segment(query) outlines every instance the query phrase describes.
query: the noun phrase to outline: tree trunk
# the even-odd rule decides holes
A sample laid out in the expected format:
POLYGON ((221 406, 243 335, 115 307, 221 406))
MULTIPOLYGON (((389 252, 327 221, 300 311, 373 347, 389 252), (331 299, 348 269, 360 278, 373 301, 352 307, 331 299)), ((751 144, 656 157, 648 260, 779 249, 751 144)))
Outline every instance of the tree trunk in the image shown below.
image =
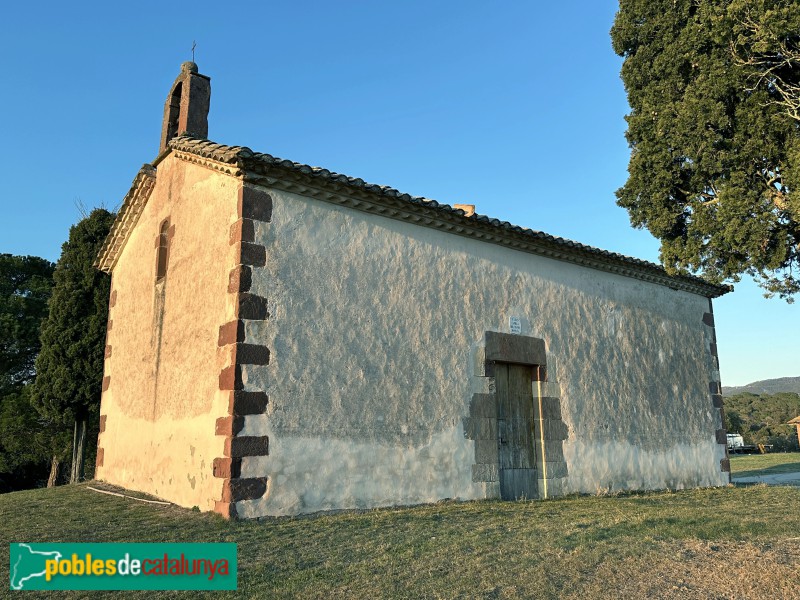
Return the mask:
POLYGON ((57 483, 60 465, 60 460, 57 455, 53 455, 51 461, 51 466, 50 473, 47 484, 47 488, 56 487, 57 483))
POLYGON ((77 417, 75 423, 73 442, 73 452, 72 467, 70 479, 70 483, 77 483, 82 479, 84 467, 84 460, 86 441, 86 433, 87 421, 85 417, 77 417))

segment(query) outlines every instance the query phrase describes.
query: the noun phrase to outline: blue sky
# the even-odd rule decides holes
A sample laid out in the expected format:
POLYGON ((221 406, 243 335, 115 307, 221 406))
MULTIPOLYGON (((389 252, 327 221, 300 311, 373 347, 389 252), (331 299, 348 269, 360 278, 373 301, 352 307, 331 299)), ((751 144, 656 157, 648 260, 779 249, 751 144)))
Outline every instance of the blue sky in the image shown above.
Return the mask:
MULTIPOLYGON (((0 23, 0 170, 0 252, 38 255, 56 261, 71 224, 80 218, 76 204, 114 208, 120 203, 139 167, 157 155, 163 104, 182 61, 189 60, 194 39, 199 70, 213 78, 209 138, 316 165, 447 203, 474 203, 480 213, 592 245, 658 262, 658 244, 647 232, 631 229, 626 211, 615 205, 614 191, 625 182, 629 152, 624 136, 627 102, 608 35, 617 3, 565 0, 558 3, 510 2, 264 2, 227 5, 214 2, 60 3, 9 4, 0 23)), ((800 375, 794 342, 800 329, 799 308, 764 298, 754 283, 741 281, 734 292, 714 302, 723 384, 738 385, 765 378, 800 375)))

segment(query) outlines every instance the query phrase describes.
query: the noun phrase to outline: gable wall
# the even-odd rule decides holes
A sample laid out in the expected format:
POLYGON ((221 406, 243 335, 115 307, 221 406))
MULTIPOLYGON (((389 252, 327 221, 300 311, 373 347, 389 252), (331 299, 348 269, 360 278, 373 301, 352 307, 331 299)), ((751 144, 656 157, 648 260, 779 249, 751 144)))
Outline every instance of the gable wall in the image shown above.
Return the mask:
POLYGON ((498 496, 498 483, 476 471, 476 442, 465 429, 474 395, 492 391, 493 379, 484 372, 484 332, 508 330, 510 316, 521 317, 522 334, 545 340, 549 380, 545 393, 558 397, 566 430, 562 455, 568 471, 551 484, 553 493, 716 485, 728 483, 720 462, 726 457, 716 432, 722 426, 720 412, 712 406, 709 385, 719 379, 711 352, 713 329, 702 322, 710 307, 706 298, 405 223, 276 190, 269 190, 274 204, 271 223, 256 223, 255 242, 266 247, 266 266, 253 270, 253 292, 269 298, 269 320, 247 323, 247 337, 270 348, 270 365, 242 367, 245 390, 266 390, 270 399, 267 414, 245 417, 243 435, 270 437, 269 456, 243 458, 242 477, 269 477, 269 487, 263 498, 237 503, 240 516, 292 514, 322 510, 498 496))
POLYGON ((111 348, 105 367, 106 383, 101 406, 103 429, 99 443, 103 450, 97 477, 105 481, 165 498, 180 505, 210 510, 220 498, 222 481, 212 476, 213 459, 223 456, 224 438, 215 435, 215 419, 228 414, 228 392, 219 391, 219 373, 231 360, 218 346, 219 325, 232 320, 235 308, 228 292, 228 274, 235 261, 235 250, 230 244, 229 226, 237 219, 236 196, 240 181, 168 156, 158 167, 156 186, 114 269, 108 343, 111 348), (162 284, 156 285, 156 241, 161 223, 168 217, 172 228, 167 275, 162 284))

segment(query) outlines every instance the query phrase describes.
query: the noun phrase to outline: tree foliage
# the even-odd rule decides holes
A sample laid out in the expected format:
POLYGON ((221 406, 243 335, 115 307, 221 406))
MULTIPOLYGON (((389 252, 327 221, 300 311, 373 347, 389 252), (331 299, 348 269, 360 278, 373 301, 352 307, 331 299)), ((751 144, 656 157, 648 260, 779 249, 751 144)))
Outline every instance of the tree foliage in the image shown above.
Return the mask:
POLYGON ((47 304, 51 291, 54 265, 45 259, 33 256, 15 256, 8 254, 0 254, 0 397, 7 393, 16 392, 23 385, 30 382, 34 375, 34 362, 40 348, 39 331, 40 323, 47 314, 47 304))
POLYGON ((50 442, 56 433, 48 428, 30 402, 30 383, 35 375, 34 362, 40 348, 39 332, 41 322, 48 313, 47 303, 51 292, 54 265, 45 259, 33 256, 15 256, 0 253, 0 491, 31 487, 46 476, 50 442))
POLYGON ((790 300, 800 289, 800 200, 797 190, 800 185, 800 124, 793 104, 800 82, 800 64, 786 52, 800 49, 800 4, 790 0, 622 0, 611 34, 614 49, 624 60, 621 73, 631 109, 626 136, 631 148, 628 181, 617 192, 618 204, 628 210, 633 226, 646 228, 661 241, 661 261, 669 272, 696 272, 714 282, 737 281, 743 273, 753 275, 767 291, 790 300))
POLYGON ((68 241, 62 246, 62 254, 55 267, 53 292, 49 305, 49 313, 41 328, 42 349, 35 363, 37 373, 32 401, 43 417, 64 424, 85 424, 90 419, 97 420, 101 390, 110 283, 109 276, 94 268, 93 263, 114 219, 114 215, 103 209, 95 209, 85 218, 71 228, 68 241))
POLYGON ((799 450, 795 425, 787 425, 788 421, 800 415, 800 395, 793 393, 761 394, 742 393, 725 398, 724 403, 726 418, 726 423, 729 433, 741 433, 746 444, 772 444, 775 450, 799 450))
POLYGON ((63 461, 68 456, 72 443, 72 429, 51 419, 43 418, 30 403, 31 384, 20 386, 17 391, 0 398, 0 493, 10 491, 35 487, 47 479, 52 460, 63 461))
POLYGON ((800 121, 800 77, 797 72, 800 67, 800 11, 795 2, 779 2, 759 0, 735 0, 728 10, 733 22, 734 31, 731 46, 738 65, 747 67, 754 85, 768 90, 775 101, 796 121, 800 121))
POLYGON ((741 434, 744 432, 746 425, 740 414, 735 410, 725 410, 725 428, 727 433, 736 434, 741 434))

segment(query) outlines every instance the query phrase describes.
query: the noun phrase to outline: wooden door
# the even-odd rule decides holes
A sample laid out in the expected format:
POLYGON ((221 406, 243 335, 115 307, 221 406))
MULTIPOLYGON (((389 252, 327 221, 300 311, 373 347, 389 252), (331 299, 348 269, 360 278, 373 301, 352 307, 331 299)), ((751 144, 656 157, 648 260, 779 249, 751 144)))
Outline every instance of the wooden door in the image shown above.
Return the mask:
POLYGON ((526 498, 538 498, 535 454, 534 420, 532 389, 532 367, 505 363, 496 363, 495 370, 498 428, 499 466, 499 476, 502 499, 512 500, 526 498))

